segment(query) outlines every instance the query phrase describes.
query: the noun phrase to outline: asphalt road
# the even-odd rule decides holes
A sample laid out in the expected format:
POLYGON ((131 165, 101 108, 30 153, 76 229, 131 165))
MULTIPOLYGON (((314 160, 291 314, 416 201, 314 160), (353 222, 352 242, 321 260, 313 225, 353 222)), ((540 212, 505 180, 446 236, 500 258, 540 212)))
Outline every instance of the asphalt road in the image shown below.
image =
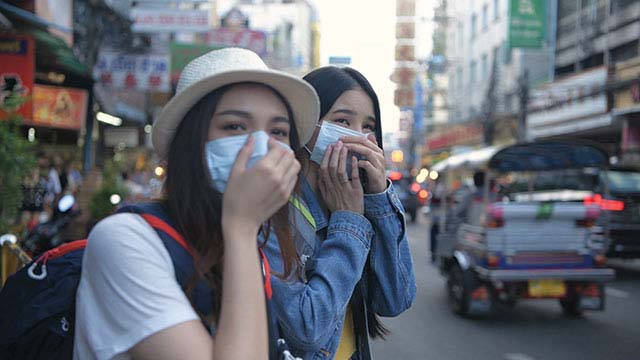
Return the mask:
POLYGON ((412 308, 396 318, 383 320, 393 332, 386 341, 374 341, 373 346, 374 359, 433 359, 512 360, 583 359, 631 360, 640 359, 640 267, 635 263, 624 262, 615 266, 618 274, 617 279, 606 286, 607 300, 605 312, 588 312, 581 318, 574 319, 563 316, 557 301, 552 300, 519 302, 513 309, 507 309, 491 317, 479 319, 463 319, 453 314, 447 306, 444 279, 427 259, 428 240, 427 221, 421 218, 418 223, 409 226, 408 232, 413 258, 418 291, 412 308))

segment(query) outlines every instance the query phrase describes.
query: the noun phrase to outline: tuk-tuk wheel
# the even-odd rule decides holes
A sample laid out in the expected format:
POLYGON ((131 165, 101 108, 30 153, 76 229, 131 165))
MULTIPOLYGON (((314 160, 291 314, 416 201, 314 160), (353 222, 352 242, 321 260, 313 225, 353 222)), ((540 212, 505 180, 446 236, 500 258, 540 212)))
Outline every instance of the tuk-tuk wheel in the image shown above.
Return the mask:
POLYGON ((564 314, 570 317, 578 317, 582 316, 583 312, 580 308, 579 304, 580 302, 578 297, 573 297, 568 299, 560 299, 559 302, 562 308, 564 314))
POLYGON ((457 314, 461 316, 465 316, 469 315, 470 292, 474 287, 475 280, 473 274, 469 271, 464 271, 457 263, 451 266, 447 282, 447 286, 449 302, 452 310, 457 314))

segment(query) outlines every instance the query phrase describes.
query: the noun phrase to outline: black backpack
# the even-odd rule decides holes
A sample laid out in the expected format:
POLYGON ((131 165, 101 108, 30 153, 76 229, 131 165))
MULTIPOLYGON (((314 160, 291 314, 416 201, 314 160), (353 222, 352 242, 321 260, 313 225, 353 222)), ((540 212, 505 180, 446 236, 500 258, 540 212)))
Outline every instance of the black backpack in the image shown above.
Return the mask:
MULTIPOLYGON (((80 280, 83 254, 87 240, 78 240, 61 245, 43 254, 9 278, 0 292, 0 359, 22 359, 26 360, 47 359, 72 359, 73 351, 76 291, 80 280)), ((140 214, 156 231, 162 240, 170 255, 175 269, 177 279, 183 288, 190 279, 194 271, 192 258, 187 243, 174 228, 160 203, 148 203, 124 207, 118 211, 140 214)), ((269 359, 287 359, 289 355, 284 341, 278 338, 277 328, 271 315, 270 307, 271 289, 268 261, 261 251, 265 276, 265 289, 269 322, 269 359)), ((211 312, 210 289, 203 283, 198 283, 193 292, 195 306, 199 312, 206 314, 211 312)))

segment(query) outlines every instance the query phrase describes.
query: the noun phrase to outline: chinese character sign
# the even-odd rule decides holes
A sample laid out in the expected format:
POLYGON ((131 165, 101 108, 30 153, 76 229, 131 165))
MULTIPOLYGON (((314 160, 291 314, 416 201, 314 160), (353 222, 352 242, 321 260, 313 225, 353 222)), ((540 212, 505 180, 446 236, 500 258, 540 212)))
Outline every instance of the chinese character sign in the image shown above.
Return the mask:
POLYGON ((20 115, 25 119, 30 119, 32 116, 32 102, 34 79, 34 46, 33 39, 27 36, 9 35, 0 35, 0 120, 7 118, 11 114, 16 114, 20 115))
POLYGON ((239 47, 248 49, 260 55, 265 55, 266 51, 266 34, 263 32, 246 29, 226 28, 221 28, 215 29, 205 34, 205 40, 208 44, 223 47, 239 47))
POLYGON ((170 90, 170 57, 163 55, 130 55, 107 52, 102 52, 99 56, 94 71, 94 78, 105 86, 115 88, 128 90, 155 91, 166 92, 170 90))
POLYGON ((210 27, 210 23, 209 12, 205 10, 174 10, 134 8, 131 12, 131 17, 134 23, 131 29, 135 32, 168 32, 189 31, 202 32, 207 31, 210 27))

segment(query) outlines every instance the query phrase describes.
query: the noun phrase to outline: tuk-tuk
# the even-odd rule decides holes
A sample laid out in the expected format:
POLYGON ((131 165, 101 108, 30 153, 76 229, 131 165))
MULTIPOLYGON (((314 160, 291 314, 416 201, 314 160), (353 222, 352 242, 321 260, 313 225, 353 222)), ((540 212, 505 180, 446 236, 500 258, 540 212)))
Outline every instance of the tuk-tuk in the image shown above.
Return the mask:
POLYGON ((514 145, 485 151, 483 161, 463 162, 442 166, 440 172, 445 184, 452 184, 451 174, 469 174, 469 170, 480 170, 478 180, 483 180, 481 188, 465 193, 461 201, 445 201, 440 208, 435 261, 447 279, 447 292, 452 309, 461 316, 486 314, 501 305, 514 306, 519 299, 558 299, 564 313, 576 317, 586 310, 604 310, 604 282, 614 278, 614 271, 606 267, 606 246, 602 228, 597 221, 602 212, 600 204, 583 201, 577 202, 556 200, 558 194, 566 194, 561 188, 556 192, 545 189, 546 196, 540 196, 534 186, 537 177, 551 173, 555 176, 562 176, 562 172, 579 170, 602 171, 608 169, 608 155, 596 145, 580 141, 547 141, 514 145))

